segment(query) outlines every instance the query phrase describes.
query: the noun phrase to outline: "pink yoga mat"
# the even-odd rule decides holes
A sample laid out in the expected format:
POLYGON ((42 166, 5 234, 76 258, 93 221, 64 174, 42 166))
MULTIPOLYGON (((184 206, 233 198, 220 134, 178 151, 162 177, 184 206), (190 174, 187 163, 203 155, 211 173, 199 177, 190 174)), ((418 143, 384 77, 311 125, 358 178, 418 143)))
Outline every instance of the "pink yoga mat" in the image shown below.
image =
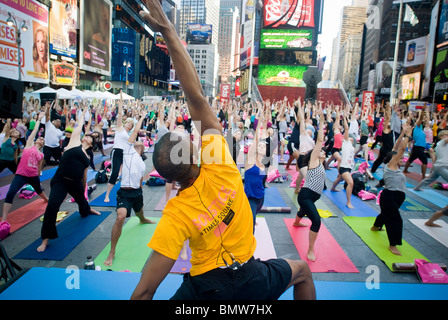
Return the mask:
MULTIPOLYGON (((316 258, 316 261, 309 261, 306 256, 308 249, 309 227, 294 227, 293 224, 295 220, 294 218, 284 218, 285 223, 300 256, 303 260, 307 262, 312 272, 317 272, 324 273, 329 272, 352 273, 359 273, 358 269, 354 265, 330 233, 323 223, 321 225, 314 249, 316 258)), ((311 222, 306 218, 301 221, 306 224, 311 225, 311 222)))
POLYGON ((27 224, 43 215, 46 209, 47 203, 45 203, 43 199, 38 199, 16 210, 9 213, 7 219, 11 226, 10 233, 12 233, 27 224))
MULTIPOLYGON (((159 201, 155 207, 154 210, 157 211, 163 211, 164 208, 166 204, 166 197, 164 192, 163 194, 159 201)), ((178 190, 171 190, 170 199, 176 196, 178 190)))

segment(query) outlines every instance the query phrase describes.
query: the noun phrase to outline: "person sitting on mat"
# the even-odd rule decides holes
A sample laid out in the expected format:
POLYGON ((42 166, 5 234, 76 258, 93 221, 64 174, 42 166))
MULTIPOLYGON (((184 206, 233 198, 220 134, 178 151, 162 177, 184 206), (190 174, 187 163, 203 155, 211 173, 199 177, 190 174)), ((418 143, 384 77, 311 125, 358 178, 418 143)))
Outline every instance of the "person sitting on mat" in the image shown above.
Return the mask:
POLYGON ((337 178, 334 182, 331 191, 341 191, 336 189, 339 183, 343 180, 347 183, 346 192, 346 197, 347 199, 346 206, 351 209, 355 208, 351 203, 351 198, 354 184, 353 179, 351 175, 351 171, 354 166, 354 147, 356 144, 355 138, 349 134, 349 129, 345 115, 343 115, 344 131, 344 140, 341 146, 341 159, 338 170, 339 174, 337 178))
MULTIPOLYGON (((326 152, 322 149, 323 141, 323 123, 321 122, 319 126, 317 140, 314 148, 305 156, 304 161, 308 167, 307 175, 304 184, 299 193, 298 198, 298 203, 301 209, 297 212, 297 216, 293 225, 296 227, 305 227, 309 225, 301 223, 302 218, 306 215, 312 222, 309 233, 309 246, 307 254, 308 260, 315 261, 316 257, 314 251, 314 246, 321 224, 321 219, 315 203, 320 197, 323 191, 325 182, 325 170, 323 163, 326 157, 326 152)), ((319 112, 320 119, 324 118, 320 109, 319 112)))
POLYGON ((35 140, 40 124, 41 119, 45 116, 43 112, 39 114, 39 115, 34 128, 28 138, 22 154, 21 160, 18 165, 15 177, 12 181, 4 202, 3 209, 2 221, 6 221, 9 212, 12 206, 13 200, 15 196, 18 192, 25 184, 29 184, 33 187, 35 192, 48 203, 48 199, 44 191, 42 190, 40 180, 40 174, 44 155, 41 151, 44 145, 44 137, 39 137, 35 140))
POLYGON ((68 193, 72 196, 79 207, 79 212, 82 217, 87 217, 89 214, 100 215, 101 213, 91 208, 85 196, 85 192, 87 176, 87 170, 89 166, 89 159, 87 155, 87 150, 94 147, 95 141, 93 137, 85 134, 81 141, 81 135, 86 109, 85 107, 81 115, 78 120, 78 125, 73 131, 70 142, 60 160, 58 168, 50 183, 51 189, 47 206, 45 212, 41 232, 42 243, 37 249, 38 253, 46 250, 50 239, 54 239, 58 237, 56 222, 57 214, 61 205, 68 193))
POLYGON ((396 142, 393 151, 383 160, 386 164, 384 168, 384 172, 383 176, 385 187, 380 196, 380 212, 371 228, 372 231, 380 231, 385 224, 386 230, 389 241, 389 250, 396 255, 402 255, 397 246, 402 244, 403 221, 401 217, 399 209, 405 200, 406 196, 406 177, 400 169, 400 163, 404 152, 409 141, 409 137, 412 133, 412 128, 410 124, 410 118, 408 122, 403 126, 399 137, 396 142))
POLYGON ((262 261, 252 258, 257 244, 253 232, 253 221, 250 206, 245 194, 241 176, 233 160, 226 142, 222 134, 222 129, 204 94, 194 65, 178 36, 173 25, 166 16, 158 0, 145 0, 149 13, 139 12, 143 18, 155 32, 162 32, 185 95, 192 120, 201 136, 201 166, 193 163, 193 145, 189 136, 178 132, 172 132, 165 134, 155 147, 153 155, 154 166, 161 176, 180 183, 181 187, 176 197, 170 199, 166 205, 162 216, 148 245, 153 249, 131 298, 132 299, 152 299, 156 290, 172 268, 179 255, 185 240, 189 238, 189 245, 191 249, 191 271, 184 276, 184 280, 172 299, 192 300, 196 299, 209 300, 224 299, 228 300, 243 299, 278 299, 288 287, 294 286, 294 297, 298 299, 315 299, 315 289, 310 270, 306 262, 281 259, 262 261))

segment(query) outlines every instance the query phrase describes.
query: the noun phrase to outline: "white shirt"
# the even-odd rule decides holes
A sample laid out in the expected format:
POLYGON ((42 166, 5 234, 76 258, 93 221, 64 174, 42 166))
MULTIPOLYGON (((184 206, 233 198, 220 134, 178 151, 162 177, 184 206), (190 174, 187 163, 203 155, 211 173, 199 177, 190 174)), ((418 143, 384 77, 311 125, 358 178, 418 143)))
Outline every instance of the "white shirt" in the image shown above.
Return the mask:
POLYGON ((45 124, 45 146, 53 148, 58 147, 60 146, 60 142, 64 137, 64 133, 60 130, 55 127, 49 120, 45 124))
POLYGON ((114 140, 114 144, 113 148, 122 149, 123 149, 123 151, 128 143, 129 136, 125 129, 121 129, 123 130, 116 130, 115 133, 114 140))
POLYGON ((447 167, 448 165, 448 144, 443 141, 445 140, 442 140, 438 142, 435 149, 436 155, 436 161, 434 164, 434 165, 447 167))
POLYGON ((351 169, 353 169, 354 165, 354 155, 355 151, 353 146, 351 142, 344 139, 342 143, 341 150, 341 160, 340 167, 351 169))
POLYGON ((129 147, 129 153, 123 155, 122 179, 121 183, 121 187, 131 188, 135 189, 139 189, 141 186, 141 180, 145 174, 146 166, 140 155, 136 151, 132 144, 126 143, 132 147, 132 151, 129 147))

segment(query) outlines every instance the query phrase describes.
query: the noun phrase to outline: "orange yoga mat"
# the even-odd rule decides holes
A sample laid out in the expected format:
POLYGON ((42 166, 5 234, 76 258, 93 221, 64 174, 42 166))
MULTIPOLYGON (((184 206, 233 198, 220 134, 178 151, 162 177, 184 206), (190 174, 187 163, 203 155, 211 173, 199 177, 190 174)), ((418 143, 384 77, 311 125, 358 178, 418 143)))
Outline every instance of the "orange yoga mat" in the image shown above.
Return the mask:
MULTIPOLYGON (((285 223, 295 245, 302 260, 307 262, 312 272, 321 273, 333 272, 344 273, 359 273, 359 271, 333 237, 322 222, 315 245, 314 250, 316 258, 315 262, 307 260, 307 255, 309 240, 309 227, 294 227, 293 225, 295 218, 284 218, 285 223)), ((311 221, 306 218, 302 219, 302 223, 311 225, 311 221)))
POLYGON ((10 233, 12 233, 19 229, 25 225, 38 218, 44 214, 47 204, 43 199, 38 199, 28 204, 9 213, 7 219, 11 226, 10 233))

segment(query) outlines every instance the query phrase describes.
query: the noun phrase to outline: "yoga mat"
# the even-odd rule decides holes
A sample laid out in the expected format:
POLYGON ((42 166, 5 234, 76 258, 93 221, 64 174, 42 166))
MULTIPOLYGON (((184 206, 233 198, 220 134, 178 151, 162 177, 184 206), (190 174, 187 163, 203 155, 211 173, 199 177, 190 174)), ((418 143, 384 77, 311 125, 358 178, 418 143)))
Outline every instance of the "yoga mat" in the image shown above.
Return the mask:
POLYGON ((100 196, 89 202, 90 206, 109 207, 116 207, 117 203, 116 199, 117 193, 120 188, 121 184, 120 182, 117 182, 112 189, 109 195, 110 202, 106 203, 104 201, 106 193, 107 192, 102 193, 100 196))
POLYGON ((384 226, 382 231, 372 231, 369 229, 373 226, 375 219, 374 217, 344 217, 343 219, 377 256, 384 262, 391 271, 393 271, 392 264, 395 263, 414 263, 415 259, 422 259, 430 261, 410 245, 404 240, 402 240, 402 245, 397 247, 402 254, 402 256, 395 255, 388 250, 389 242, 384 226))
MULTIPOLYGON (((336 217, 337 217, 337 215, 333 213, 323 200, 320 199, 315 202, 315 204, 318 210, 319 214, 321 218, 336 217)), ((294 189, 290 188, 284 188, 285 192, 290 198, 294 205, 297 210, 300 210, 300 206, 298 204, 297 199, 298 195, 294 193, 294 189)))
MULTIPOLYGON (((330 281, 314 281, 317 300, 372 300, 393 301, 397 300, 401 301, 418 300, 448 300, 448 291, 444 285, 437 284, 405 283, 379 283, 377 288, 369 288, 365 282, 352 282, 330 281)), ((290 287, 278 300, 293 300, 293 287, 290 287)))
POLYGON ((185 260, 181 258, 181 253, 172 268, 170 272, 173 273, 182 273, 180 274, 188 273, 191 269, 192 266, 190 261, 191 259, 191 250, 187 242, 187 259, 185 259, 185 260))
POLYGON ((413 190, 414 186, 408 183, 407 182, 407 187, 410 192, 414 194, 441 208, 445 207, 448 203, 448 194, 439 193, 439 192, 433 190, 426 187, 422 188, 422 191, 417 191, 413 190))
MULTIPOLYGON (((355 273, 359 272, 343 250, 336 241, 326 227, 322 223, 319 231, 314 248, 316 259, 314 262, 307 259, 307 254, 309 242, 309 227, 294 227, 293 224, 296 219, 284 218, 285 223, 294 243, 301 258, 307 262, 312 272, 334 272, 355 273)), ((302 219, 301 221, 306 224, 311 225, 310 219, 302 219)))
MULTIPOLYGON (((339 192, 333 192, 329 190, 324 190, 323 194, 329 199, 348 216, 367 217, 376 217, 379 213, 376 211, 367 204, 362 201, 361 199, 354 195, 351 196, 351 202, 355 209, 351 209, 346 206, 347 199, 346 198, 346 191, 342 190, 339 192)), ((369 201, 374 201, 373 199, 369 201)))
POLYGON ((428 219, 409 219, 409 221, 415 225, 442 244, 446 247, 448 247, 448 224, 442 220, 438 219, 435 223, 441 226, 442 227, 434 227, 426 226, 425 223, 428 219))
POLYGON ((76 212, 71 215, 59 224, 57 227, 59 238, 50 240, 49 244, 44 252, 37 252, 37 248, 43 240, 39 238, 32 243, 15 256, 14 259, 48 260, 54 260, 61 261, 97 227, 108 217, 111 212, 110 211, 106 212, 102 211, 100 216, 90 215, 84 218, 82 217, 76 212))
POLYGON ((271 185, 269 188, 265 188, 265 194, 263 206, 260 212, 266 213, 269 212, 274 212, 287 213, 291 212, 291 207, 287 206, 280 193, 276 186, 271 185))
POLYGON ((47 203, 42 199, 40 198, 28 204, 9 213, 7 219, 11 226, 10 233, 12 233, 16 231, 25 225, 38 218, 43 215, 46 209, 47 203))
MULTIPOLYGON (((103 271, 95 271, 79 269, 79 284, 75 280, 75 273, 69 269, 36 267, 29 270, 0 293, 0 300, 129 300, 141 277, 141 273, 103 271)), ((381 300, 386 301, 403 300, 448 300, 448 291, 444 285, 434 284, 386 283, 381 282, 378 289, 369 289, 364 282, 318 281, 314 281, 318 300, 381 300)), ((176 274, 169 274, 162 282, 154 295, 154 300, 169 300, 180 286, 184 276, 176 274)), ((293 300, 293 286, 281 296, 279 300, 293 300)))
POLYGON ((256 220, 255 232, 254 234, 257 242, 257 246, 254 255, 254 259, 259 259, 265 261, 271 259, 276 259, 277 257, 268 226, 266 221, 264 217, 257 217, 256 220))
MULTIPOLYGON (((152 250, 147 245, 151 238, 156 228, 157 224, 141 224, 138 217, 133 216, 123 226, 122 233, 117 244, 115 256, 112 266, 106 266, 102 263, 107 259, 109 253, 111 244, 109 243, 100 253, 95 259, 95 264, 105 270, 110 269, 114 271, 121 271, 128 270, 132 272, 141 272, 152 250)), ((157 223, 161 218, 148 218, 157 223)))
MULTIPOLYGON (((337 168, 333 168, 335 169, 331 169, 325 170, 326 178, 327 178, 332 182, 333 182, 337 179, 338 175, 338 171, 337 168)), ((339 183, 343 183, 345 181, 343 180, 339 183)))
POLYGON ((408 196, 406 196, 405 200, 401 206, 400 209, 404 211, 410 211, 427 212, 431 212, 433 211, 414 199, 408 196))
MULTIPOLYGON (((155 207, 154 210, 157 211, 163 211, 164 208, 167 202, 166 203, 166 199, 165 190, 159 201, 155 207)), ((178 190, 171 190, 170 199, 176 196, 178 190)))

